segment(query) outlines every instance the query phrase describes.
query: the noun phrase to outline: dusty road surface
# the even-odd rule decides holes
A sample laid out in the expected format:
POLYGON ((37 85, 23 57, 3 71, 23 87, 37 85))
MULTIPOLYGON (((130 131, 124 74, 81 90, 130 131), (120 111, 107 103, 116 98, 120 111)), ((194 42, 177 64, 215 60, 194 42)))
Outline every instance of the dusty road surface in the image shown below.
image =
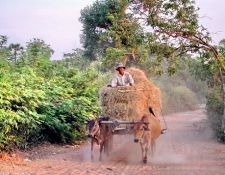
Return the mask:
POLYGON ((212 136, 212 132, 208 126, 205 114, 203 109, 175 114, 166 116, 169 130, 157 140, 155 156, 151 158, 147 164, 142 164, 140 154, 141 154, 139 145, 133 142, 133 138, 130 136, 117 136, 114 140, 114 150, 110 157, 104 157, 102 162, 98 162, 98 149, 96 145, 95 150, 95 159, 91 162, 90 155, 90 145, 88 142, 81 147, 73 146, 43 145, 26 152, 18 152, 7 157, 7 155, 2 155, 0 161, 0 174, 3 175, 88 175, 86 174, 95 175, 151 175, 225 175, 225 144, 218 143, 212 136))

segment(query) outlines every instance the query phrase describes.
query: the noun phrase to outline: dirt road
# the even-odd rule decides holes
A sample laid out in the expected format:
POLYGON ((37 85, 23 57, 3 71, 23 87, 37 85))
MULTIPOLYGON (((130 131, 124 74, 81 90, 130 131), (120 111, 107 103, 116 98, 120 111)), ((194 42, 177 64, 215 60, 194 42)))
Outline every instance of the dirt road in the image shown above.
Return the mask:
POLYGON ((110 157, 104 157, 102 162, 98 162, 98 148, 95 149, 95 157, 94 161, 91 161, 90 156, 90 145, 87 143, 81 147, 69 146, 46 145, 38 147, 27 152, 19 152, 12 155, 12 157, 6 158, 4 161, 0 159, 0 175, 82 175, 86 174, 95 175, 139 175, 193 175, 225 175, 225 145, 217 142, 213 139, 212 132, 208 126, 205 114, 203 109, 175 114, 166 116, 169 130, 157 140, 156 152, 153 158, 151 158, 147 164, 142 164, 140 154, 141 154, 139 145, 133 142, 133 138, 125 136, 117 136, 114 141, 114 150, 110 157))

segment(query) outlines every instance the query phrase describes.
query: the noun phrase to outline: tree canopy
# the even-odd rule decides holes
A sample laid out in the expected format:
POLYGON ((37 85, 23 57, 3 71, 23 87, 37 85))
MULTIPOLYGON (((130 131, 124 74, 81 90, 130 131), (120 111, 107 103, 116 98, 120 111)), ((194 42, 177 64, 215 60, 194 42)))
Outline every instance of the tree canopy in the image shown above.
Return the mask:
POLYGON ((187 54, 207 52, 218 62, 221 68, 225 70, 224 63, 224 59, 217 48, 211 42, 210 34, 205 27, 199 24, 198 8, 197 7, 194 0, 112 0, 103 0, 99 1, 96 1, 93 5, 86 8, 81 12, 81 21, 83 24, 83 35, 82 39, 85 50, 93 55, 98 53, 101 49, 101 53, 105 53, 105 60, 106 64, 114 63, 119 61, 126 62, 129 60, 133 60, 136 64, 141 63, 155 65, 160 64, 166 59, 169 73, 174 73, 179 60, 182 56, 187 54), (156 57, 154 64, 153 64, 151 59, 156 57))

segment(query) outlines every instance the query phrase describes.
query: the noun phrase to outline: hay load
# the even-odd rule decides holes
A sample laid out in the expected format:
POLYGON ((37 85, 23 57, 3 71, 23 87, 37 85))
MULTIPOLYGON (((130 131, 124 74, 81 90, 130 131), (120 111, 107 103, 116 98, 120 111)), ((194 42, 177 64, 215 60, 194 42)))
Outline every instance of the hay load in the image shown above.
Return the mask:
POLYGON ((102 110, 102 115, 108 117, 120 120, 125 120, 127 121, 140 118, 144 114, 149 114, 148 109, 151 106, 154 112, 158 116, 161 110, 161 96, 159 88, 149 81, 146 76, 144 72, 139 69, 135 68, 129 68, 127 71, 133 76, 135 85, 134 86, 122 87, 113 88, 109 87, 105 87, 101 90, 100 94, 100 98, 102 110))

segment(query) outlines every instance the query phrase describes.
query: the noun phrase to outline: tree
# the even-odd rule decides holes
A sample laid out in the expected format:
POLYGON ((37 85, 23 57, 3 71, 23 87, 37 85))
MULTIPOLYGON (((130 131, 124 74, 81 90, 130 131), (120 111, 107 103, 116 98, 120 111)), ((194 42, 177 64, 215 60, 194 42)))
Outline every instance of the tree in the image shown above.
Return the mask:
POLYGON ((171 56, 179 56, 185 53, 195 53, 200 51, 203 52, 209 52, 215 60, 219 62, 221 69, 225 70, 224 62, 218 49, 211 43, 211 39, 210 34, 207 29, 198 23, 198 9, 195 4, 195 0, 167 0, 169 1, 161 0, 135 0, 131 1, 132 6, 132 10, 138 14, 145 22, 146 26, 151 26, 154 34, 159 42, 167 45, 175 49, 171 56))
POLYGON ((40 55, 42 55, 46 57, 46 58, 50 58, 50 56, 55 52, 51 49, 50 45, 47 45, 44 41, 40 39, 35 38, 31 40, 27 43, 26 50, 27 54, 29 54, 31 56, 36 57, 40 55))
POLYGON ((106 36, 106 29, 109 29, 110 26, 112 26, 112 22, 108 19, 108 14, 119 12, 118 9, 118 0, 107 0, 105 1, 97 1, 91 6, 89 6, 81 10, 81 15, 80 20, 83 25, 83 33, 81 36, 81 41, 85 49, 85 53, 91 60, 95 60, 96 58, 96 53, 100 52, 109 46, 110 42, 110 41, 106 43, 102 44, 101 37, 106 36))
POLYGON ((97 1, 91 6, 87 7, 81 11, 81 16, 80 20, 83 24, 83 32, 81 40, 86 53, 92 60, 96 59, 97 53, 104 54, 111 51, 114 47, 116 52, 120 53, 119 57, 124 57, 125 61, 129 57, 136 58, 134 53, 138 46, 141 45, 144 39, 144 33, 142 28, 139 24, 137 20, 132 17, 134 16, 130 13, 127 14, 126 12, 128 4, 128 1, 114 0, 106 0, 102 1, 97 1), (108 51, 107 49, 112 49, 108 51))
POLYGON ((7 43, 8 37, 6 36, 0 35, 0 60, 1 64, 0 62, 1 67, 4 65, 6 65, 9 57, 10 57, 10 52, 6 45, 7 45, 7 43))
POLYGON ((18 43, 16 44, 10 44, 8 47, 9 51, 10 49, 11 55, 10 61, 13 61, 15 64, 17 62, 18 58, 22 55, 23 51, 24 48, 19 44, 18 43))
POLYGON ((51 49, 50 45, 47 45, 44 41, 40 39, 35 38, 31 40, 27 43, 27 44, 23 58, 22 58, 25 63, 30 65, 33 66, 37 66, 39 61, 42 60, 50 60, 51 55, 54 53, 53 49, 51 49))
POLYGON ((7 44, 8 37, 3 35, 0 35, 0 48, 4 48, 2 47, 7 44))
MULTIPOLYGON (((195 4, 195 0, 135 0, 131 0, 131 9, 139 15, 138 17, 144 19, 146 26, 150 26, 155 37, 157 42, 164 44, 172 48, 172 51, 170 57, 175 58, 187 53, 199 53, 202 55, 207 55, 207 61, 212 61, 211 68, 217 69, 215 73, 219 72, 220 80, 220 85, 222 88, 221 95, 223 99, 224 103, 224 109, 222 122, 223 128, 223 136, 225 133, 225 129, 224 125, 225 121, 225 92, 224 83, 223 72, 225 72, 225 57, 222 49, 215 46, 211 43, 211 39, 210 34, 207 29, 198 23, 198 9, 195 4)), ((223 40, 220 44, 220 46, 223 45, 223 40)), ((214 76, 218 74, 213 74, 214 76)))
POLYGON ((62 60, 65 64, 67 68, 74 68, 74 67, 78 68, 82 70, 84 70, 89 66, 90 62, 90 60, 86 58, 83 50, 81 49, 73 49, 72 52, 69 53, 65 53, 63 56, 63 60, 62 60))
POLYGON ((103 39, 112 45, 102 44, 107 52, 107 47, 108 49, 109 56, 105 59, 110 60, 112 55, 116 60, 115 56, 121 56, 130 57, 131 59, 140 58, 135 61, 143 62, 146 63, 150 56, 154 55, 157 57, 155 62, 162 62, 162 60, 166 59, 168 63, 168 70, 171 74, 176 72, 176 65, 183 55, 202 52, 209 52, 211 56, 219 63, 221 68, 225 71, 224 59, 217 47, 212 44, 210 35, 206 28, 198 23, 198 9, 195 4, 195 0, 111 0, 103 0, 101 1, 97 1, 91 6, 82 11, 81 17, 84 28, 83 41, 86 41, 84 45, 84 49, 96 47, 91 51, 93 54, 97 53, 97 49, 102 46, 98 45, 103 39), (111 3, 115 5, 114 8, 110 8, 111 3))
POLYGON ((219 43, 218 47, 219 51, 222 55, 225 55, 225 39, 222 39, 219 43))

